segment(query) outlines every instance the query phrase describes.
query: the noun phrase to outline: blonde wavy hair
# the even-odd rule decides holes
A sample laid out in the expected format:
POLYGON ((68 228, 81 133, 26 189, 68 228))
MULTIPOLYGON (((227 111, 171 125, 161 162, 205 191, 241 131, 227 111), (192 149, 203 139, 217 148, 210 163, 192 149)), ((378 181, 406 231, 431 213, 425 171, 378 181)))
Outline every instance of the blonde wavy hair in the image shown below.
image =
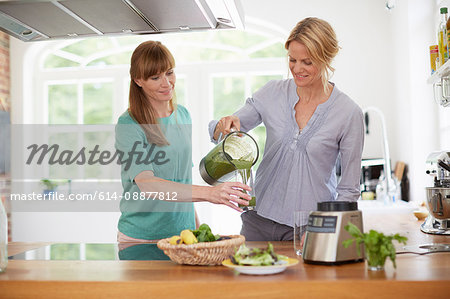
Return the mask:
MULTIPOLYGON (((169 144, 159 124, 156 112, 147 98, 142 88, 136 84, 135 79, 141 79, 146 80, 150 77, 167 71, 175 67, 175 61, 173 56, 167 48, 158 41, 147 41, 140 44, 134 51, 131 58, 130 73, 131 78, 129 96, 129 112, 131 116, 143 129, 149 142, 153 143, 160 146, 169 144)), ((176 106, 175 95, 169 102, 172 111, 176 106)))
POLYGON ((340 48, 336 36, 335 32, 329 23, 318 18, 312 17, 304 19, 296 24, 296 25, 292 30, 285 44, 286 51, 289 47, 289 46, 292 41, 296 41, 302 44, 306 47, 308 52, 311 57, 312 63, 318 67, 325 93, 328 93, 328 81, 335 69, 331 65, 332 61, 337 54, 340 48))

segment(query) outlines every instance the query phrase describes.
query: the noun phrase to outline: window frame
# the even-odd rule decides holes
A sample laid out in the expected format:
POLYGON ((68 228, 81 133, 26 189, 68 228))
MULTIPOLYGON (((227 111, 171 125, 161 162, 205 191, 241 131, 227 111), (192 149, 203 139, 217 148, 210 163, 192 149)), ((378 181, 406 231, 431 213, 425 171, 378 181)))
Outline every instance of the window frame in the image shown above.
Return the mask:
MULTIPOLYGON (((245 96, 242 100, 242 104, 256 90, 251 90, 251 76, 258 75, 281 75, 284 79, 289 77, 287 55, 283 57, 269 58, 243 58, 238 61, 205 61, 201 63, 183 63, 176 58, 177 64, 175 70, 177 77, 185 79, 185 106, 190 112, 192 119, 193 184, 206 185, 200 176, 198 169, 198 165, 202 157, 207 154, 214 145, 210 142, 208 131, 208 124, 213 118, 212 76, 224 76, 232 73, 246 76, 245 96)), ((33 58, 27 58, 35 78, 29 77, 32 91, 24 99, 25 106, 30 105, 31 112, 24 112, 24 117, 31 116, 27 123, 44 124, 48 123, 48 97, 45 90, 50 82, 87 82, 91 78, 109 78, 113 80, 113 120, 115 120, 128 108, 129 65, 109 65, 101 67, 87 66, 65 68, 49 70, 43 68, 45 57, 55 49, 66 46, 75 41, 52 41, 45 45, 37 47, 33 52, 33 58)), ((208 204, 196 203, 196 209, 203 222, 209 223, 215 232, 220 233, 239 232, 241 224, 239 214, 228 207, 208 204)), ((256 25, 248 26, 248 32, 259 34, 267 37, 266 46, 279 42, 283 44, 287 33, 275 25, 255 22, 256 25)), ((147 39, 160 40, 170 49, 184 45, 181 43, 165 42, 163 34, 157 36, 147 37, 147 39)), ((260 50, 260 47, 253 47, 253 50, 260 50)))

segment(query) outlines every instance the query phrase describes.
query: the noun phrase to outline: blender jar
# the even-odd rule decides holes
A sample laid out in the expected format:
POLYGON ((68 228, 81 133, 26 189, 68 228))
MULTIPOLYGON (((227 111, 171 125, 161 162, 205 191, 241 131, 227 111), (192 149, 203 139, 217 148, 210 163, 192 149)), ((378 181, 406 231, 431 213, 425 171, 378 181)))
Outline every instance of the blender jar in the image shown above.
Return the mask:
POLYGON ((247 184, 251 176, 251 168, 257 161, 259 154, 258 146, 255 140, 247 133, 240 131, 235 131, 230 133, 203 158, 200 163, 200 173, 205 182, 211 185, 213 185, 227 181, 236 176, 236 171, 238 171, 242 177, 243 183, 247 184))

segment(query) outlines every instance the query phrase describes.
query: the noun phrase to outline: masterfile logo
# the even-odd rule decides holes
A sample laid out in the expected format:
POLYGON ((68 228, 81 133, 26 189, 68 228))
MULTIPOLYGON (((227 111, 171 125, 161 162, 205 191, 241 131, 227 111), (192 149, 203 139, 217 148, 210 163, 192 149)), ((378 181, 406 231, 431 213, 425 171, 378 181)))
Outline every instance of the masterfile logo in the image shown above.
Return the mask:
MULTIPOLYGON (((168 207, 163 201, 178 201, 178 194, 169 189, 151 190, 155 192, 142 192, 138 189, 129 190, 135 186, 134 177, 138 171, 152 170, 159 171, 166 169, 168 164, 181 159, 188 165, 192 165, 192 149, 188 150, 191 143, 191 124, 179 124, 161 127, 168 140, 176 140, 187 146, 182 152, 173 145, 158 146, 148 141, 144 132, 138 124, 110 125, 21 125, 11 124, 9 128, 11 139, 11 180, 11 194, 9 202, 12 212, 114 212, 125 209, 130 212, 168 212, 168 207), (121 133, 123 138, 118 138, 117 132, 121 133), (125 206, 123 202, 132 203, 125 206)), ((168 176, 162 179, 174 179, 168 176)))
POLYGON ((46 144, 39 145, 34 143, 26 148, 30 151, 26 164, 30 166, 33 162, 37 165, 41 165, 45 159, 49 165, 70 165, 74 164, 79 165, 93 165, 97 164, 102 165, 107 165, 115 162, 119 165, 124 164, 124 170, 127 171, 132 164, 139 165, 143 164, 148 165, 153 163, 156 165, 163 165, 171 160, 167 158, 164 150, 159 150, 155 151, 156 144, 149 145, 140 141, 136 141, 133 145, 131 151, 126 153, 117 149, 113 152, 107 150, 101 151, 99 149, 100 145, 95 145, 92 150, 87 150, 86 147, 82 147, 78 152, 71 150, 60 150, 60 146, 57 144, 50 145, 46 144), (142 144, 143 151, 137 149, 142 144))

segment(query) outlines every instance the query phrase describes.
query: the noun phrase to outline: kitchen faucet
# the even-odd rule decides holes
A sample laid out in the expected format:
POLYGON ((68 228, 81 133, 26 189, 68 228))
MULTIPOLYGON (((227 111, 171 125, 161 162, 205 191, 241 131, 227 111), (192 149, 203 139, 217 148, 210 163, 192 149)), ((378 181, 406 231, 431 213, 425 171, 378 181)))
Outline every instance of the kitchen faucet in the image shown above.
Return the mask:
MULTIPOLYGON (((363 109, 364 117, 365 115, 366 125, 368 127, 368 120, 367 114, 370 110, 374 112, 380 117, 381 121, 382 128, 383 146, 383 156, 384 164, 383 162, 384 176, 384 181, 380 181, 379 184, 384 185, 386 194, 383 200, 386 202, 391 203, 395 200, 395 196, 397 187, 392 175, 390 160, 390 155, 387 135, 386 124, 385 120, 384 115, 381 110, 374 106, 370 106, 363 109)), ((366 134, 368 134, 368 128, 366 127, 366 134)))

